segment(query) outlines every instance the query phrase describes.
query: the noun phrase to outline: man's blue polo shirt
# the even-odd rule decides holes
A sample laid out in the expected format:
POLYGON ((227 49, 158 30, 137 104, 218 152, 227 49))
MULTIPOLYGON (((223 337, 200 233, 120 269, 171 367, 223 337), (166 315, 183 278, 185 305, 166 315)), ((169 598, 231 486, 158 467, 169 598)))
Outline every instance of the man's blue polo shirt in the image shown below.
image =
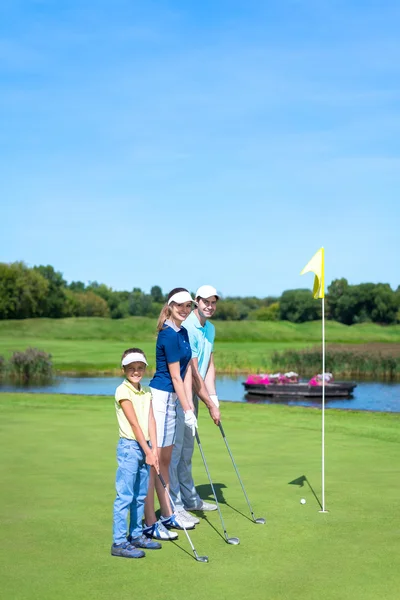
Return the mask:
POLYGON ((163 329, 159 331, 156 346, 156 372, 149 385, 156 389, 169 392, 174 392, 172 380, 168 367, 168 363, 180 362, 180 374, 182 379, 184 379, 188 365, 191 359, 191 351, 188 334, 187 330, 182 327, 179 330, 172 321, 167 320, 164 325, 163 329))
POLYGON ((211 322, 206 321, 203 327, 193 310, 185 321, 184 321, 182 325, 188 332, 192 354, 192 358, 198 358, 198 367, 200 375, 204 380, 209 366, 211 355, 213 350, 215 335, 215 327, 211 322))

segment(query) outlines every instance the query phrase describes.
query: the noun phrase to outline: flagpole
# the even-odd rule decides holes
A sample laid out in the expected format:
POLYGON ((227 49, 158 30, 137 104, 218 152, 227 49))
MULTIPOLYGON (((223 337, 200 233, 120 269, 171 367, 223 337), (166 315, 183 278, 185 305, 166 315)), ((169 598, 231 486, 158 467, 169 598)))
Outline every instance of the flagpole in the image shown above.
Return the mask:
POLYGON ((323 513, 327 512, 325 506, 325 303, 324 305, 325 299, 323 296, 322 301, 322 508, 319 512, 323 513))
POLYGON ((324 513, 328 512, 325 507, 325 387, 326 383, 325 378, 325 306, 324 301, 325 291, 324 282, 325 278, 324 273, 324 247, 321 247, 302 270, 300 274, 302 275, 309 272, 313 272, 315 275, 312 295, 315 299, 322 298, 322 506, 320 512, 324 513))

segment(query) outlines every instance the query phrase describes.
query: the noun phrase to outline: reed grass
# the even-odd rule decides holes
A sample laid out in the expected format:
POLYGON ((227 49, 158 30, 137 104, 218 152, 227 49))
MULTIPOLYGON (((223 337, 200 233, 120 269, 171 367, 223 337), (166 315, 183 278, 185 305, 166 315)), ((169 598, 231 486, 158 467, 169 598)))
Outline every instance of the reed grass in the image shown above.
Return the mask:
POLYGON ((51 379, 53 374, 51 355, 43 351, 36 348, 28 348, 24 351, 17 351, 13 353, 10 359, 2 370, 2 376, 18 382, 28 383, 34 381, 47 381, 51 379))
MULTIPOLYGON (((391 381, 400 380, 400 344, 394 344, 388 345, 376 343, 371 343, 360 346, 338 346, 328 345, 326 349, 326 372, 332 372, 335 376, 364 378, 385 379, 391 381)), ((321 371, 321 347, 314 347, 298 350, 292 349, 273 353, 271 357, 271 364, 274 370, 295 370, 303 376, 310 376, 321 371)))

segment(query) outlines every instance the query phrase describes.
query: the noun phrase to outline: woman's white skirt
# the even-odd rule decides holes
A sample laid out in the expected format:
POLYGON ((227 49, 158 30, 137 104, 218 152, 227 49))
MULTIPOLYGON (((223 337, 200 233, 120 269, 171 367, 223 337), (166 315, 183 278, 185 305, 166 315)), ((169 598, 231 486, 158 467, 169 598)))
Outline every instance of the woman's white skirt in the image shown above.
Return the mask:
POLYGON ((150 388, 152 395, 152 402, 154 415, 156 424, 157 438, 157 447, 165 447, 173 445, 175 440, 176 422, 176 414, 177 394, 173 392, 162 391, 154 388, 150 388))

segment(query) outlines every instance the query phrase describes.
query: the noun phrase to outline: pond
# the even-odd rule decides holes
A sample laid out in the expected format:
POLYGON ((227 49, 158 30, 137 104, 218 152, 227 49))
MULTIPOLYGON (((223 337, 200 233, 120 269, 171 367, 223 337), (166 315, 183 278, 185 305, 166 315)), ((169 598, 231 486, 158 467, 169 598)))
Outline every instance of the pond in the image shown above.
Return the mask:
MULTIPOLYGON (((353 397, 342 399, 326 399, 326 408, 334 408, 391 412, 400 412, 400 383, 368 382, 357 382, 353 397)), ((18 386, 6 384, 0 384, 0 391, 12 391, 63 394, 101 395, 113 396, 116 388, 122 380, 118 377, 57 377, 51 384, 39 386, 18 386)), ((297 405, 311 407, 321 407, 321 399, 293 398, 275 398, 267 399, 259 397, 245 395, 243 386, 244 376, 237 376, 219 375, 217 379, 217 389, 220 400, 236 402, 254 402, 268 404, 276 404, 297 405)), ((149 379, 143 379, 144 386, 148 384, 149 379)))

